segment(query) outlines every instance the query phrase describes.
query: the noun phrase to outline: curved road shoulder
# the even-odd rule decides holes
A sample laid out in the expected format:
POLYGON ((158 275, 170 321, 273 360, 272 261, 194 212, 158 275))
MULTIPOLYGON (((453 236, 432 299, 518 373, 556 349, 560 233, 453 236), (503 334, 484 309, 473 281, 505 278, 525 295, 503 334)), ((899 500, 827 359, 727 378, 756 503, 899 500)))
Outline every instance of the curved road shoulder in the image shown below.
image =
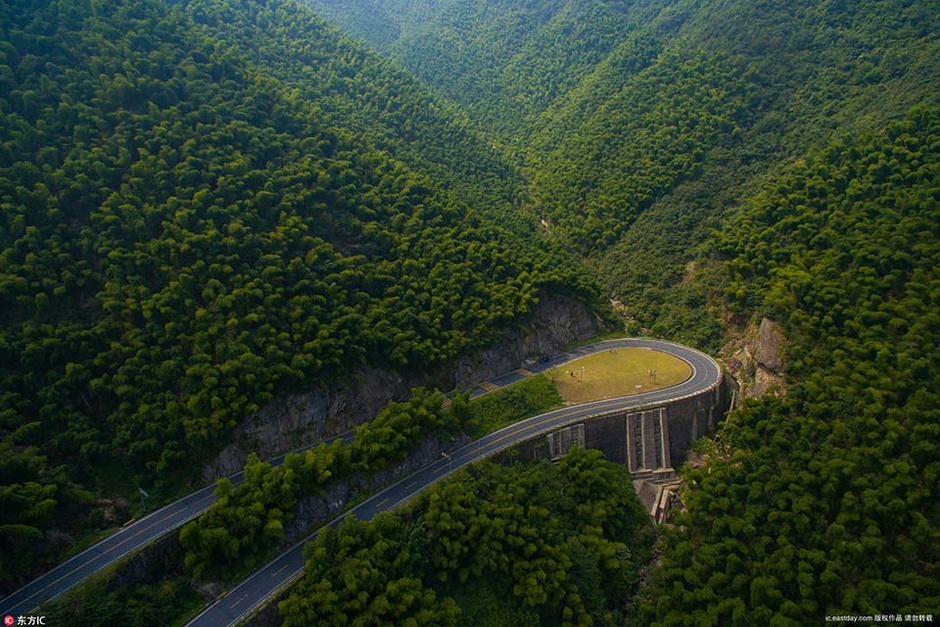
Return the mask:
MULTIPOLYGON (((194 492, 120 528, 109 536, 67 560, 23 587, 0 600, 0 616, 11 615, 15 617, 28 614, 41 604, 66 592, 89 577, 204 513, 217 499, 214 493, 216 486, 214 482, 194 492)), ((328 444, 337 439, 347 440, 352 438, 353 432, 347 432, 322 441, 328 444)), ((236 486, 244 481, 243 470, 227 478, 236 486)), ((267 461, 273 465, 280 465, 285 460, 286 455, 267 461)), ((318 443, 297 450, 299 451, 318 445, 318 443)))
MULTIPOLYGON (((474 461, 485 458, 527 440, 575 423, 621 411, 663 404, 700 394, 718 386, 722 379, 721 369, 715 360, 699 351, 671 342, 641 338, 624 338, 598 342, 572 350, 528 369, 534 375, 582 356, 609 349, 635 347, 661 351, 682 359, 692 367, 692 375, 686 381, 664 389, 623 397, 569 406, 534 416, 504 428, 457 449, 446 458, 442 458, 386 488, 327 524, 336 528, 350 512, 359 520, 370 520, 380 512, 391 510, 409 500, 429 486, 474 461)), ((227 627, 238 623, 259 609, 304 574, 303 546, 319 533, 314 532, 244 580, 190 621, 186 627, 227 627)), ((493 380, 492 384, 506 385, 528 376, 517 371, 493 380)), ((475 390, 474 396, 484 393, 475 390)))
MULTIPOLYGON (((94 574, 122 559, 205 512, 216 501, 214 484, 210 484, 139 519, 126 524, 110 535, 0 600, 0 615, 26 615, 41 604, 66 592, 94 574)), ((528 365, 525 370, 516 370, 477 384, 470 390, 473 398, 586 355, 604 350, 623 340, 611 340, 587 345, 556 355, 545 363, 528 365)), ((347 432, 322 441, 328 444, 337 439, 350 440, 354 432, 347 432)), ((238 472, 228 478, 236 486, 243 481, 243 472, 238 472)), ((285 455, 268 461, 274 465, 282 464, 285 455)), ((294 451, 299 452, 321 443, 317 442, 294 451)), ((658 347, 667 344, 659 341, 658 347)))

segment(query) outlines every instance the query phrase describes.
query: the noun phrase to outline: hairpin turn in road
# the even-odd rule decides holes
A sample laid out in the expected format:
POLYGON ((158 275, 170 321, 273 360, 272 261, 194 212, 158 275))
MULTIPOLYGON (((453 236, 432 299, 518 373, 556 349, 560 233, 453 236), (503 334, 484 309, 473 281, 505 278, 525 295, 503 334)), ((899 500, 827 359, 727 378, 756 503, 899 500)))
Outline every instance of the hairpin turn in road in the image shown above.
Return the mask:
MULTIPOLYGON (((394 509, 437 481, 467 465, 532 438, 581 421, 625 410, 671 402, 706 392, 720 384, 722 376, 719 365, 711 358, 695 349, 659 340, 630 338, 598 342, 565 353, 540 364, 526 367, 531 373, 538 374, 558 365, 595 352, 616 348, 646 348, 667 353, 687 362, 692 367, 692 375, 686 381, 664 389, 620 398, 599 401, 561 408, 526 419, 466 445, 386 488, 350 510, 358 520, 370 520, 380 512, 394 509)), ((238 623, 252 614, 303 575, 303 546, 316 536, 314 532, 244 580, 190 621, 186 627, 227 627, 238 623)), ((514 372, 488 382, 500 386, 523 379, 526 375, 514 372)), ((327 524, 332 527, 339 526, 347 513, 327 524)), ((476 390, 474 396, 483 392, 476 390)))

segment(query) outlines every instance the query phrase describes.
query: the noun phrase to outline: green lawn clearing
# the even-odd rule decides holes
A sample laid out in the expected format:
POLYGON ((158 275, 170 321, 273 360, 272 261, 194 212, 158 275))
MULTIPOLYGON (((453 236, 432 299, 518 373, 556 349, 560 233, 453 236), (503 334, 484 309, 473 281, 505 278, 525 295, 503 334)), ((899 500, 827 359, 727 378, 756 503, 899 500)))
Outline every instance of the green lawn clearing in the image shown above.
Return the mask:
POLYGON ((683 382, 691 376, 691 367, 685 362, 673 356, 657 351, 638 348, 616 348, 590 355, 557 367, 546 373, 553 382, 560 395, 567 404, 573 404, 624 396, 665 388, 683 382))

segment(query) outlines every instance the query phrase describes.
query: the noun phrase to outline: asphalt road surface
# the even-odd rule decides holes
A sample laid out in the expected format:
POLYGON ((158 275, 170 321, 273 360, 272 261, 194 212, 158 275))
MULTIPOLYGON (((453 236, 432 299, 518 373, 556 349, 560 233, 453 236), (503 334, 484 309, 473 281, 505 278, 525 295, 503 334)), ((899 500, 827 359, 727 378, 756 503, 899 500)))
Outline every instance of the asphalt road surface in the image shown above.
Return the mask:
MULTIPOLYGON (((113 534, 63 563, 0 601, 0 616, 11 615, 15 617, 26 615, 42 603, 64 593, 93 574, 180 526, 204 512, 217 500, 214 494, 216 484, 211 484, 150 514, 123 527, 113 534)), ((234 486, 244 481, 243 471, 228 477, 234 486)), ((350 440, 354 432, 348 432, 323 441, 329 443, 337 439, 350 440)), ((282 464, 286 455, 268 461, 274 465, 282 464)), ((318 443, 297 450, 304 450, 320 443, 318 443)))
MULTIPOLYGON (((697 394, 717 384, 722 376, 717 362, 700 352, 677 344, 649 339, 618 339, 591 344, 557 356, 544 363, 527 366, 526 371, 536 374, 581 356, 614 348, 635 347, 653 349, 673 355, 692 365, 692 376, 684 382, 668 388, 620 398, 593 402, 561 408, 526 419, 464 446, 383 490, 349 511, 358 519, 368 521, 380 512, 390 510, 410 499, 432 484, 474 461, 482 459, 529 439, 587 419, 627 409, 670 401, 697 394)), ((303 575, 303 545, 317 536, 315 532, 254 573, 208 607, 189 623, 187 627, 225 627, 236 624, 250 615, 303 575)), ((501 386, 526 378, 526 373, 514 372, 488 382, 491 386, 501 386)), ((339 525, 345 517, 346 513, 327 524, 332 527, 339 525)), ((487 387, 474 388, 473 397, 483 393, 487 387)))

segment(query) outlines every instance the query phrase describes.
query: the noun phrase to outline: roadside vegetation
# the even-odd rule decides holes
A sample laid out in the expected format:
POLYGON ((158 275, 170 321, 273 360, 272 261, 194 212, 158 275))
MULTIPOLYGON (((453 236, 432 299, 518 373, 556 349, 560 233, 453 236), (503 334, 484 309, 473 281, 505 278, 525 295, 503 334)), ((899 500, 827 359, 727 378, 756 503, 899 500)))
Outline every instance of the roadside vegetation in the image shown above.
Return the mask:
POLYGON ((169 496, 200 474, 192 471, 221 447, 243 417, 288 391, 333 385, 367 362, 405 373, 439 367, 461 351, 493 341, 502 329, 522 320, 544 293, 595 293, 562 254, 540 254, 535 240, 519 238, 487 216, 512 212, 512 181, 496 155, 468 133, 450 132, 456 121, 416 85, 340 37, 318 38, 314 32, 280 59, 292 69, 318 58, 333 58, 335 81, 281 82, 241 47, 250 19, 281 20, 278 33, 301 27, 310 14, 285 10, 257 15, 234 2, 163 3, 146 0, 85 2, 7 2, 0 16, 0 206, 0 589, 10 590, 69 550, 69 535, 118 523, 107 515, 110 500, 136 500, 138 486, 169 496), (405 153, 418 134, 450 158, 405 153), (378 122, 399 96, 410 102, 402 120, 378 122), (449 169, 469 154, 483 154, 469 178, 449 169), (391 155, 436 163, 427 174, 391 155), (212 34, 212 24, 223 24, 230 41, 212 34), (362 98, 372 107, 350 106, 362 98))
POLYGON ((141 572, 128 572, 132 558, 104 572, 44 607, 50 617, 58 616, 93 625, 119 619, 133 625, 171 625, 180 623, 206 600, 193 586, 193 582, 237 581, 275 555, 282 548, 285 529, 295 518, 297 505, 304 497, 319 494, 342 481, 349 481, 366 486, 366 491, 344 505, 348 508, 378 486, 368 485, 374 473, 393 468, 430 436, 446 443, 459 434, 482 435, 532 415, 559 406, 562 402, 546 377, 534 377, 470 401, 466 394, 456 396, 448 409, 443 409, 444 394, 415 388, 410 399, 402 403, 392 402, 371 422, 358 426, 354 442, 345 445, 340 442, 289 455, 281 466, 273 466, 254 457, 244 466, 245 482, 234 488, 227 478, 219 480, 216 495, 220 498, 205 514, 181 528, 178 549, 146 562, 151 565, 140 582, 128 584, 124 582, 140 579, 141 572))
POLYGON ((488 393, 471 401, 459 397, 454 399, 454 411, 461 415, 461 424, 468 435, 475 438, 481 437, 523 419, 562 406, 562 400, 546 375, 536 375, 514 384, 488 393))
POLYGON ((45 616, 47 625, 79 624, 84 625, 126 625, 130 627, 158 627, 182 624, 182 617, 195 613, 205 605, 205 597, 191 587, 191 578, 180 568, 156 560, 144 576, 134 570, 140 566, 136 555, 93 576, 66 594, 41 606, 34 614, 38 616, 45 616), (125 584, 126 578, 138 578, 137 583, 125 584))
POLYGON ((561 405, 560 398, 545 377, 535 377, 470 401, 466 394, 458 395, 445 410, 443 393, 414 389, 410 399, 402 403, 392 402, 373 420, 357 427, 353 441, 347 444, 337 441, 329 445, 323 444, 304 453, 289 454, 281 466, 273 466, 253 456, 245 467, 245 481, 235 488, 227 479, 219 480, 216 492, 219 499, 207 512, 181 529, 180 539, 186 551, 185 567, 195 578, 232 580, 245 575, 258 566, 281 544, 286 526, 294 518, 296 506, 303 497, 325 492, 330 485, 360 477, 369 483, 374 473, 394 468, 430 437, 446 443, 461 435, 478 437, 524 418, 561 405))
POLYGON ((940 422, 940 353, 940 275, 940 110, 918 109, 883 133, 841 141, 797 165, 744 209, 735 229, 716 236, 732 280, 727 293, 730 305, 743 314, 756 311, 785 322, 788 336, 788 397, 746 403, 724 426, 717 452, 703 468, 687 473, 687 511, 668 534, 657 584, 648 590, 645 618, 650 624, 806 625, 828 614, 940 614, 940 528, 940 422))
POLYGON ((248 574, 281 545, 286 527, 294 518, 297 504, 305 496, 323 493, 330 484, 344 481, 360 474, 368 478, 374 472, 395 467, 426 438, 432 436, 443 438, 455 435, 458 428, 454 412, 446 412, 441 408, 444 397, 440 392, 429 393, 417 388, 405 403, 392 402, 372 421, 357 427, 354 442, 347 444, 338 441, 299 453, 289 454, 281 466, 274 466, 253 456, 245 467, 245 482, 234 488, 226 478, 219 480, 216 494, 219 500, 203 515, 183 527, 178 536, 186 551, 185 567, 197 580, 220 579, 230 581, 248 574))
POLYGON ((626 468, 606 461, 599 452, 574 449, 556 465, 546 462, 504 467, 488 462, 477 463, 425 491, 419 499, 401 513, 381 514, 369 523, 349 519, 337 529, 325 529, 305 548, 306 576, 278 606, 287 626, 345 624, 351 614, 369 624, 460 625, 512 626, 521 624, 558 625, 619 624, 636 618, 634 600, 642 567, 650 557, 654 535, 651 521, 635 495, 626 468))

